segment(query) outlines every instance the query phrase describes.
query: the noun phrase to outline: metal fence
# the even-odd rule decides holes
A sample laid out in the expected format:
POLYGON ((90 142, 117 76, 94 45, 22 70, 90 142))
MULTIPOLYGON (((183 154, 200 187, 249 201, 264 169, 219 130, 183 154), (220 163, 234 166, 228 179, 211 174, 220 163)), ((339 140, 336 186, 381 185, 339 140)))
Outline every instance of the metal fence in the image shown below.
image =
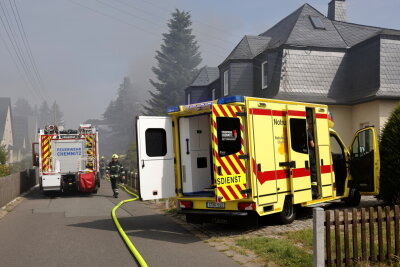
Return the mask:
POLYGON ((138 174, 137 172, 129 171, 127 174, 127 185, 133 189, 137 192, 139 191, 139 181, 138 174))
POLYGON ((388 207, 383 208, 381 207, 371 207, 367 210, 364 208, 360 209, 344 210, 325 211, 319 208, 314 209, 314 266, 322 266, 326 264, 328 266, 352 266, 360 262, 383 263, 398 260, 400 256, 400 212, 398 206, 388 207), (322 231, 317 231, 316 227, 322 228, 322 231), (319 244, 319 250, 315 247, 319 244), (323 251, 320 246, 325 247, 323 251))

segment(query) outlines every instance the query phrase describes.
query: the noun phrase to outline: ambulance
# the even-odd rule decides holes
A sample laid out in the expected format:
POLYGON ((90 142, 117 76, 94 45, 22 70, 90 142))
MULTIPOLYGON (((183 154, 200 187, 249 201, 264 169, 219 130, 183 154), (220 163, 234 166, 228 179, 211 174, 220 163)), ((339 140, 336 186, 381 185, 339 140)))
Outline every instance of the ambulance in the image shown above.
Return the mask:
POLYGON ((297 207, 304 207, 340 199, 351 205, 358 205, 361 195, 377 195, 379 191, 379 174, 380 164, 377 137, 374 127, 367 127, 357 132, 351 145, 348 149, 337 132, 332 129, 333 121, 326 105, 285 101, 242 96, 227 96, 214 101, 170 107, 166 117, 139 116, 136 121, 137 131, 138 162, 140 195, 142 200, 158 199, 175 197, 179 203, 179 211, 186 215, 187 222, 200 223, 218 218, 236 218, 245 216, 258 217, 273 214, 283 223, 290 223, 295 219, 297 207))

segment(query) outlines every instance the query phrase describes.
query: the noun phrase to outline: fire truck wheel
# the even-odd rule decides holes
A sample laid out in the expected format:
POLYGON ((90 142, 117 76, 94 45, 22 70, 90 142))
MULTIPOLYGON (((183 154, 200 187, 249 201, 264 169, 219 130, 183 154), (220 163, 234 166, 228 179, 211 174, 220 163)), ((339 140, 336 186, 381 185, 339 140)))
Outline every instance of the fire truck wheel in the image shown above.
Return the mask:
POLYGON ((349 206, 358 206, 360 202, 361 196, 359 190, 355 188, 351 188, 349 194, 349 196, 345 199, 345 203, 349 206))
POLYGON ((290 197, 286 197, 284 202, 284 206, 282 211, 279 213, 278 214, 278 219, 281 224, 289 224, 293 222, 295 220, 296 216, 296 212, 295 208, 292 203, 292 199, 290 197))
POLYGON ((187 223, 196 224, 202 224, 203 222, 200 214, 186 214, 186 219, 187 223))

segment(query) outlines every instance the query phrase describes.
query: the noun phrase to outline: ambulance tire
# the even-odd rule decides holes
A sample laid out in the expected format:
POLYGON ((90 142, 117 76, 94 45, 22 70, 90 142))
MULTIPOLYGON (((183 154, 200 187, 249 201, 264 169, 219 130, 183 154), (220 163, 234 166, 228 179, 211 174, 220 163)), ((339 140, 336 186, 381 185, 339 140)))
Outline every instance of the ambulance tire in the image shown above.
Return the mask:
POLYGON ((355 188, 351 188, 349 194, 349 195, 345 200, 346 205, 351 206, 358 206, 360 202, 361 198, 361 196, 359 190, 355 188))
POLYGON ((292 205, 292 200, 290 197, 286 197, 284 203, 284 205, 283 210, 279 213, 278 214, 277 218, 280 224, 290 224, 295 220, 296 216, 296 210, 293 204, 292 205))
POLYGON ((186 214, 186 219, 187 223, 194 224, 202 224, 203 222, 202 218, 200 214, 186 214))

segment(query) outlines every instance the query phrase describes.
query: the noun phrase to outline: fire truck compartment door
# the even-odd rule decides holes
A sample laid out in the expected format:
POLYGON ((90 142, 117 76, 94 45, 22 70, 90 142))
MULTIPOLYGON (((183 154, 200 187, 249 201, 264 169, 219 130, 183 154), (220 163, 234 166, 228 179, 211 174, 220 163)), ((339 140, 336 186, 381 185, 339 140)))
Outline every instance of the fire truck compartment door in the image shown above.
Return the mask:
POLYGON ((175 195, 174 157, 173 144, 172 118, 168 117, 138 116, 136 124, 137 134, 138 162, 140 194, 142 200, 148 200, 174 197, 175 195))
POLYGON ((287 105, 287 129, 289 162, 280 162, 281 166, 285 165, 290 169, 291 191, 293 195, 293 204, 301 203, 312 200, 311 182, 310 173, 311 166, 308 145, 306 122, 306 111, 305 106, 299 105, 287 105))
POLYGON ((375 195, 379 193, 379 183, 380 163, 378 143, 376 132, 374 127, 369 127, 360 130, 356 133, 350 148, 350 172, 352 176, 355 189, 358 188, 361 194, 370 194, 375 195))
POLYGON ((244 153, 245 149, 244 146, 243 119, 235 113, 243 112, 242 107, 230 105, 220 105, 214 104, 212 108, 212 144, 214 168, 214 177, 216 186, 215 190, 216 202, 223 202, 237 200, 247 198, 247 194, 245 193, 247 182, 246 177, 246 164, 244 159, 240 158, 244 153))

